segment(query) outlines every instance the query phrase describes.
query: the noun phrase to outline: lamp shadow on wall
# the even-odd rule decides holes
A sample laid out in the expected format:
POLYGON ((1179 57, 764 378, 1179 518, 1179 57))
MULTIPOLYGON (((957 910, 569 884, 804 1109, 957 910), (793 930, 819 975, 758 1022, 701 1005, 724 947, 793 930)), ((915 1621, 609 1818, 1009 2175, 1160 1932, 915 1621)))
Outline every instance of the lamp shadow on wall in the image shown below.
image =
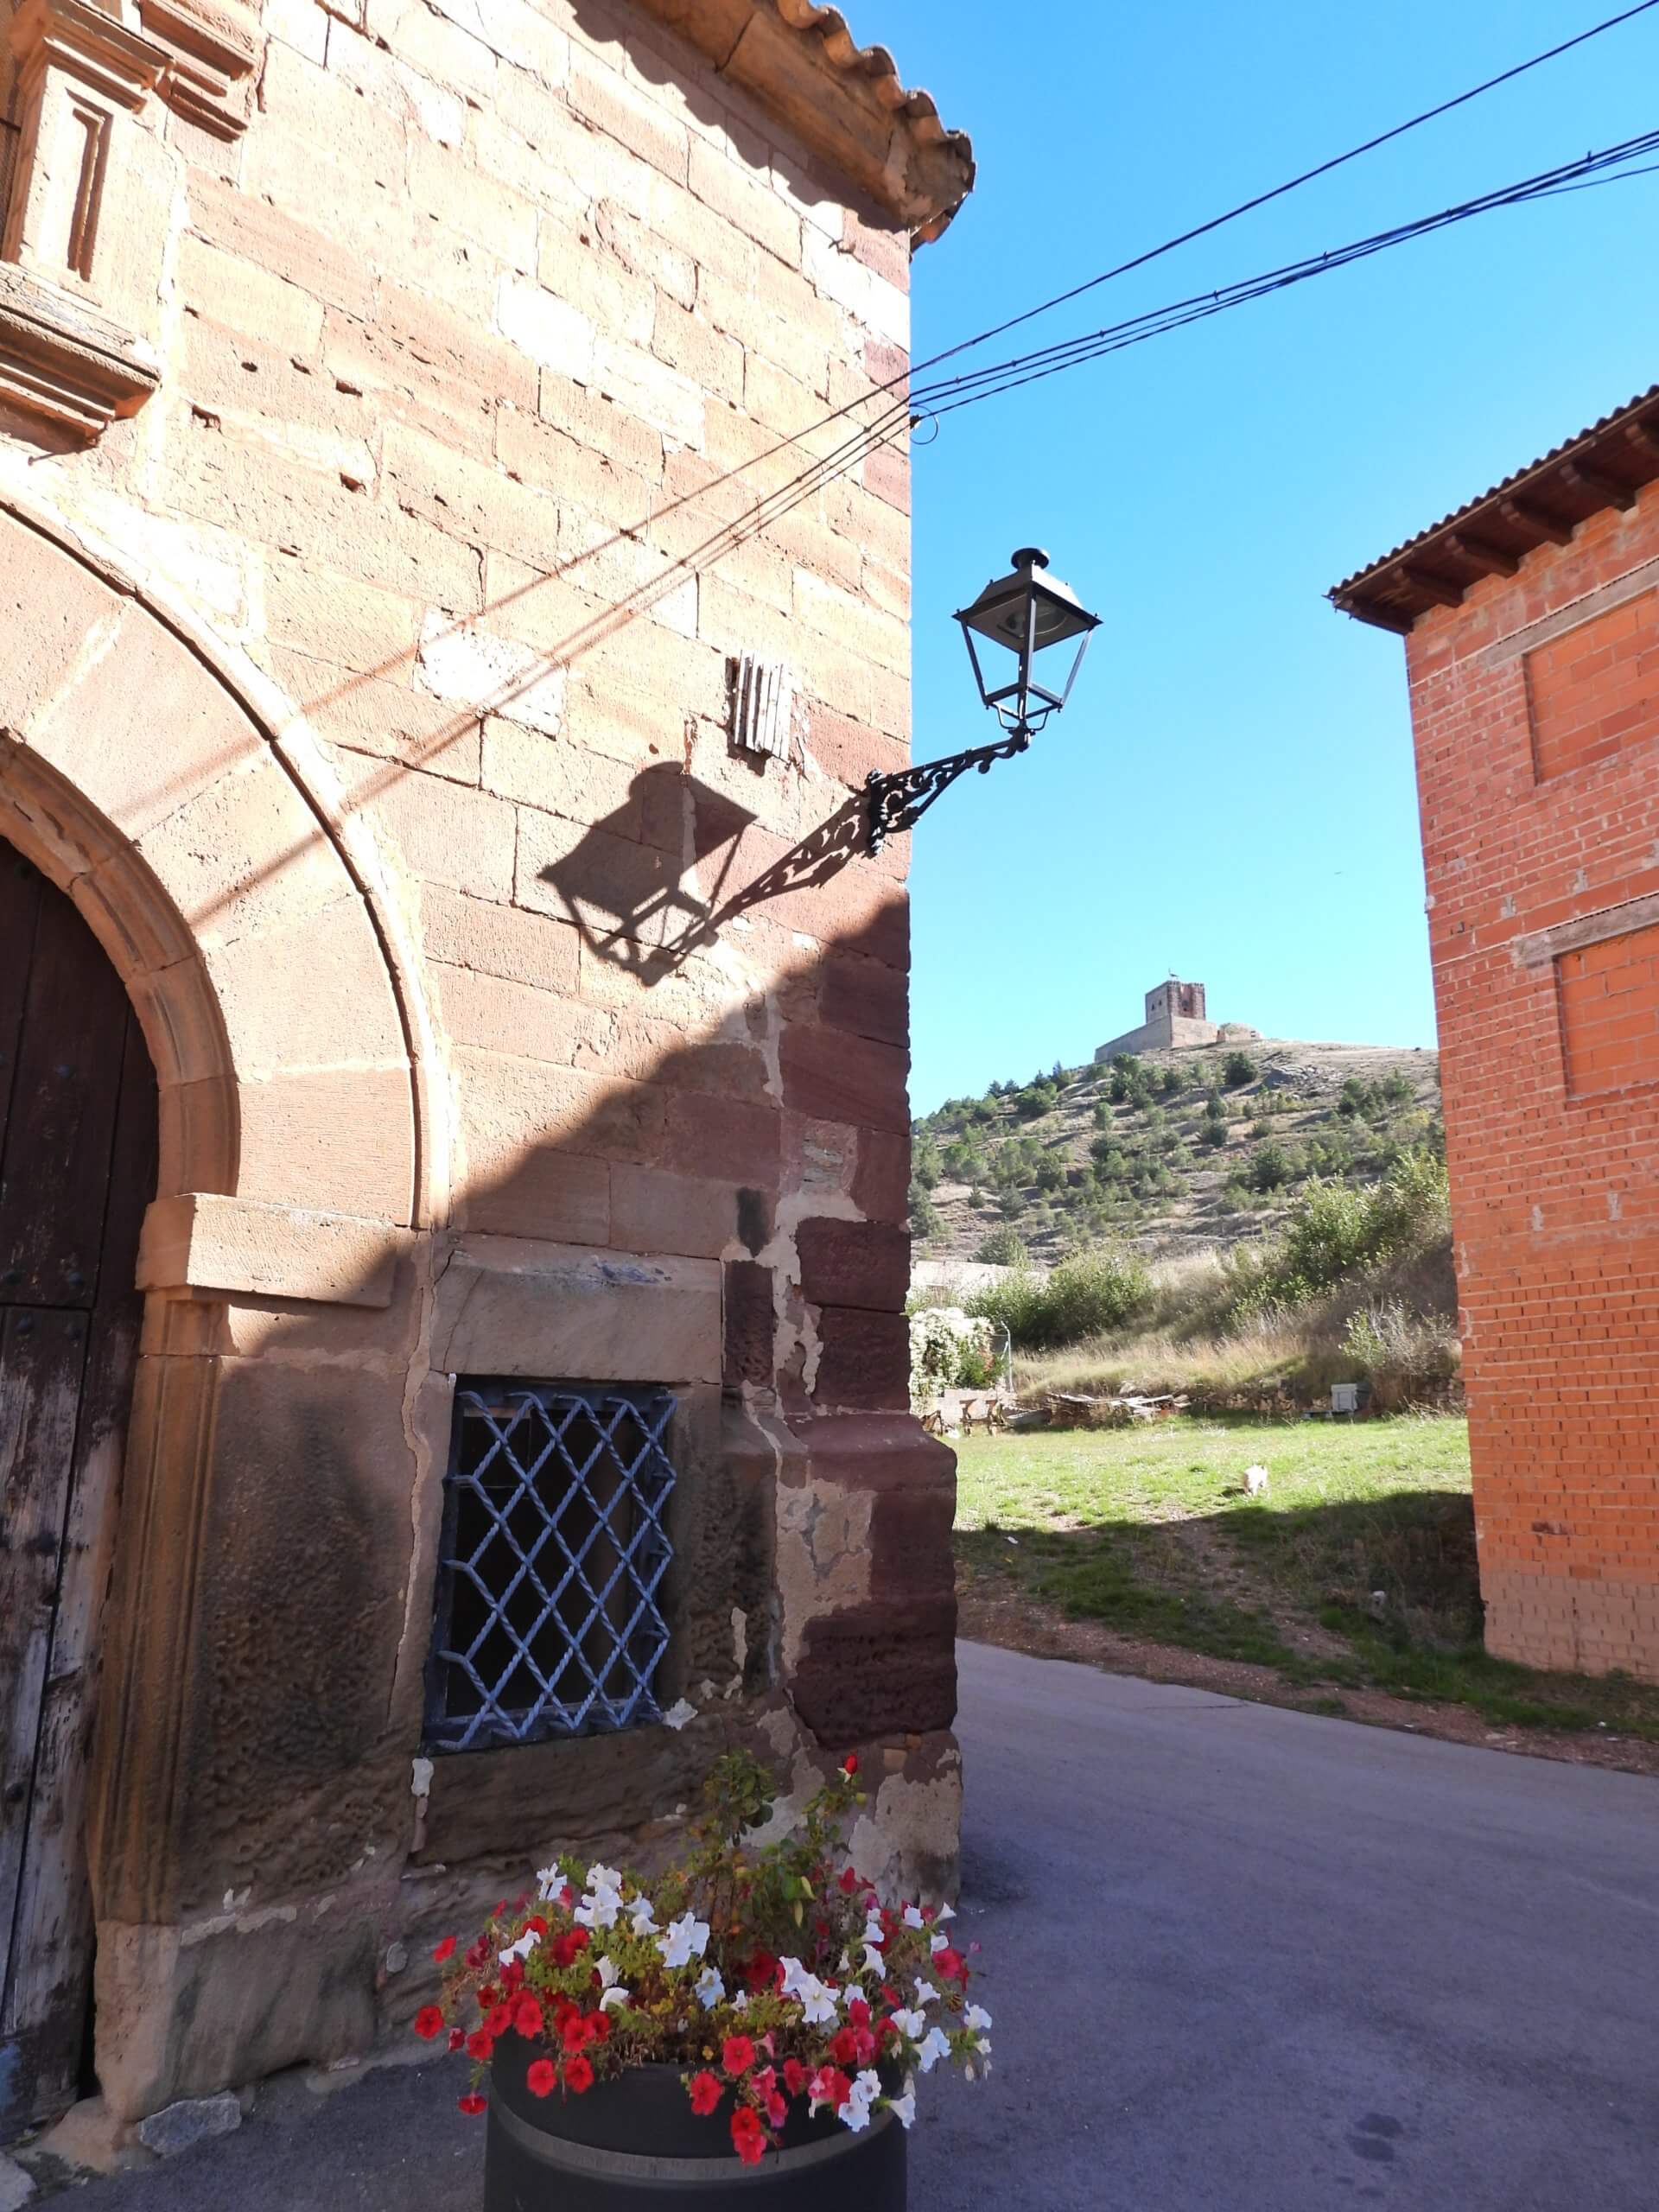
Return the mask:
POLYGON ((647 989, 681 969, 694 955, 711 949, 731 925, 756 908, 826 887, 868 849, 868 803, 861 794, 851 794, 821 823, 781 854, 775 834, 760 830, 754 812, 677 766, 662 762, 635 776, 624 804, 584 830, 569 851, 537 872, 594 956, 632 973, 647 989))

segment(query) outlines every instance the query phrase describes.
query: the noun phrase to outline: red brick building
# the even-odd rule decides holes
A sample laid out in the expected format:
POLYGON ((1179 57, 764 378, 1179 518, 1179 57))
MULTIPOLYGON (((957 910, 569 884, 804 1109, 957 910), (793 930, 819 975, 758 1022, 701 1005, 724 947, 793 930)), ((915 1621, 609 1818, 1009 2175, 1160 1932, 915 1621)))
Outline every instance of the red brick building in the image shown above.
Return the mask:
POLYGON ((1440 1033, 1481 1565, 1490 1649, 1535 1664, 1659 1677, 1659 386, 1337 587, 1332 600, 1351 615, 1406 635, 1440 1033))

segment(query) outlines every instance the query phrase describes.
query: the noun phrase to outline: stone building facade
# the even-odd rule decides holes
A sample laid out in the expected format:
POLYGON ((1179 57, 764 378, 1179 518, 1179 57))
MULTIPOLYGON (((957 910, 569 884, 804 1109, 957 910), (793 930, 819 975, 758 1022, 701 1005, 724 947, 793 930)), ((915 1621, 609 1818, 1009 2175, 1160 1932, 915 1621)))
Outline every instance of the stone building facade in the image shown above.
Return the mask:
POLYGON ((867 856, 859 798, 866 774, 909 757, 908 264, 971 187, 970 149, 833 10, 788 0, 0 0, 0 1471, 34 1548, 4 1554, 3 2124, 13 2132, 77 2094, 89 2005, 97 2082, 120 2118, 402 2034, 431 1941, 556 1844, 616 1857, 661 1847, 716 1750, 753 1742, 804 1790, 855 1745, 871 1780, 860 1855, 935 1888, 950 1880, 957 1837, 951 1457, 906 1412, 907 947, 904 839, 867 856))
POLYGON ((1659 388, 1516 475, 1337 588, 1338 607, 1406 637, 1420 792, 1487 1643, 1497 1654, 1543 1666, 1659 1677, 1659 388))
POLYGON ((1177 1050, 1200 1047, 1230 1039, 1243 1041, 1259 1039, 1261 1033, 1242 1023, 1217 1024, 1207 1018, 1205 985, 1181 980, 1173 976, 1145 995, 1144 1023, 1100 1046, 1094 1056, 1096 1063, 1103 1065, 1117 1055, 1151 1050, 1177 1050))

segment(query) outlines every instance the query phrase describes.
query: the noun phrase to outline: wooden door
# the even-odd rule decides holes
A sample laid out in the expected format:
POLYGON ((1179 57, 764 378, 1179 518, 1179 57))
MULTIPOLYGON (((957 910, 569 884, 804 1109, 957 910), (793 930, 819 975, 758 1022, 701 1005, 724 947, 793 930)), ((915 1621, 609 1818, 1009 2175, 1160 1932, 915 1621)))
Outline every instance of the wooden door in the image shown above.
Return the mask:
POLYGON ((120 981, 71 902, 9 846, 0 842, 0 2141, 82 2094, 89 2042, 92 1926, 84 1850, 83 1804, 100 1612, 105 1589, 142 1305, 133 1287, 140 1223, 156 1180, 156 1080, 120 981))

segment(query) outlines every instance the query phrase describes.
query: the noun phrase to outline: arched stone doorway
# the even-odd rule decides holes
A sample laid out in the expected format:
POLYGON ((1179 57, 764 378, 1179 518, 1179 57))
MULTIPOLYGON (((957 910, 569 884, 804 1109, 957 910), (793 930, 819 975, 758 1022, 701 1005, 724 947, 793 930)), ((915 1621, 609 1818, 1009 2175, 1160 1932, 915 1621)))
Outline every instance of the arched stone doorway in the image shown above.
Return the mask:
POLYGON ((136 1016, 112 967, 73 904, 10 845, 0 842, 0 2140, 60 2109, 80 2091, 88 2036, 94 1923, 84 1839, 87 1764, 99 1661, 99 1624, 110 1572, 118 1487, 143 1309, 134 1282, 141 1222, 156 1186, 156 1080, 136 1016))

